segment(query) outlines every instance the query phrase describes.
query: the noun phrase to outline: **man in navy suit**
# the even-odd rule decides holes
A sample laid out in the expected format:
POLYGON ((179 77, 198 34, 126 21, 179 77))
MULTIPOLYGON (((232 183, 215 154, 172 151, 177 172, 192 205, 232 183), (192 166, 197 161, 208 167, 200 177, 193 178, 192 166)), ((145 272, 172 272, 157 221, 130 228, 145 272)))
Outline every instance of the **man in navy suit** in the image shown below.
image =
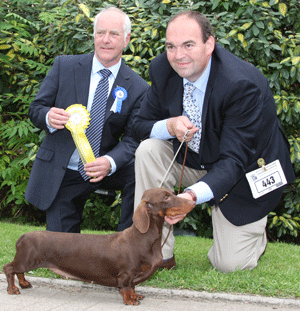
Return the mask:
POLYGON ((134 154, 138 144, 131 135, 131 129, 134 117, 137 112, 144 95, 149 85, 125 64, 121 57, 123 50, 127 45, 130 39, 131 23, 129 17, 119 9, 112 7, 103 10, 95 17, 94 26, 94 42, 95 52, 91 54, 60 56, 56 58, 50 71, 44 80, 36 97, 30 106, 29 115, 31 120, 37 127, 46 131, 47 135, 36 155, 25 196, 27 201, 46 212, 47 230, 65 232, 80 232, 80 226, 84 205, 91 192, 100 187, 106 189, 121 190, 122 194, 121 217, 117 230, 123 230, 132 224, 135 179, 134 174, 134 154), (91 179, 86 181, 78 170, 78 166, 80 158, 70 132, 65 126, 69 119, 70 114, 64 110, 72 104, 82 104, 90 111, 98 82, 103 78, 98 72, 102 69, 110 69, 108 80, 108 96, 99 154, 95 161, 85 164, 84 168, 85 174, 91 179), (128 96, 122 100, 122 106, 120 111, 112 108, 115 101, 113 94, 117 87, 121 87, 128 96))
MULTIPOLYGON (((134 135, 141 143, 136 152, 136 181, 135 204, 136 207, 144 190, 159 186, 163 180, 162 186, 172 189, 179 183, 185 151, 182 147, 164 182, 163 178, 186 133, 187 133, 188 149, 182 184, 186 188, 180 196, 194 201, 198 204, 208 202, 212 205, 213 238, 214 242, 208 254, 209 259, 213 266, 225 273, 237 269, 253 269, 264 252, 267 244, 266 234, 267 214, 277 206, 285 185, 295 178, 290 158, 289 145, 277 118, 274 99, 266 79, 258 69, 233 55, 216 43, 210 23, 206 17, 198 12, 186 11, 178 14, 171 18, 168 24, 166 34, 166 51, 154 59, 150 64, 149 73, 152 84, 135 120, 133 130, 134 135), (250 182, 246 176, 249 172, 250 182)), ((169 269, 176 266, 174 254, 174 237, 171 233, 163 248, 164 263, 161 267, 169 269)), ((166 222, 173 225, 185 217, 166 218, 166 222)), ((163 242, 168 232, 168 226, 164 226, 163 242)))

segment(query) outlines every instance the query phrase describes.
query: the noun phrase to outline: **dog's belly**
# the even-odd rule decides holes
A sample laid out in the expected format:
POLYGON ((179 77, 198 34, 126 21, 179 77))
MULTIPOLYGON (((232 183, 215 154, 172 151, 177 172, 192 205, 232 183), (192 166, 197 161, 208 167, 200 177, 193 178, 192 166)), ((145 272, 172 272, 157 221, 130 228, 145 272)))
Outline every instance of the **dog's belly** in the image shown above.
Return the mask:
POLYGON ((118 283, 117 281, 117 277, 113 277, 110 275, 101 275, 103 276, 97 275, 89 275, 91 276, 85 275, 83 277, 82 273, 74 274, 61 270, 57 268, 50 268, 51 271, 66 278, 66 279, 70 279, 80 281, 91 283, 93 283, 105 286, 113 287, 117 287, 118 283))

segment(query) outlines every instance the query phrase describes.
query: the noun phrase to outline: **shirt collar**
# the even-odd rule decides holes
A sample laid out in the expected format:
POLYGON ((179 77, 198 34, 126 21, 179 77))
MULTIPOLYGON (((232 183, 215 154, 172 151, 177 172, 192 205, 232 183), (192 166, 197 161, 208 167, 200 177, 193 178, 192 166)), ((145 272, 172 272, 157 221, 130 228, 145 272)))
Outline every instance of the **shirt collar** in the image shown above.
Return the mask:
POLYGON ((189 81, 185 78, 183 80, 183 84, 184 86, 187 82, 191 83, 198 89, 204 93, 205 93, 207 84, 208 82, 211 66, 211 58, 210 58, 207 66, 203 74, 194 82, 193 83, 189 81))
POLYGON ((117 75, 121 65, 121 58, 118 63, 108 68, 104 67, 100 61, 96 58, 95 54, 94 53, 92 68, 92 74, 96 74, 99 70, 105 69, 109 69, 111 72, 115 80, 117 76, 117 75))

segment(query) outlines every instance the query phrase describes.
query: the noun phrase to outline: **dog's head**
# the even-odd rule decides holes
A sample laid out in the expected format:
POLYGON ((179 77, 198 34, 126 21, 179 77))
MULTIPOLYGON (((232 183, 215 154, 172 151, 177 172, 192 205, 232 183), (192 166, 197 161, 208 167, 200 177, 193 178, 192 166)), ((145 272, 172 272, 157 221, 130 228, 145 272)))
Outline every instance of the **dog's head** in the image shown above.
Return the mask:
POLYGON ((141 233, 145 233, 148 231, 150 224, 150 219, 162 219, 166 216, 173 216, 182 215, 187 213, 191 211, 195 206, 195 202, 185 199, 179 197, 169 190, 164 188, 151 188, 153 189, 146 190, 143 195, 140 203, 133 216, 133 221, 136 227, 141 233))

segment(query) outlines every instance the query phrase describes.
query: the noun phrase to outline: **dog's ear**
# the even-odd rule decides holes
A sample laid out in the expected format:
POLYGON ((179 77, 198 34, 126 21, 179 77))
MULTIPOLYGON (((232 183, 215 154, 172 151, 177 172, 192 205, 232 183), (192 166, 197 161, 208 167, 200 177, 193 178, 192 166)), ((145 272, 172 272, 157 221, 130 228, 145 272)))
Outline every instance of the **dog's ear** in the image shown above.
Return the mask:
POLYGON ((148 231, 150 224, 150 219, 147 210, 147 205, 145 201, 141 201, 141 202, 134 213, 133 218, 133 222, 135 226, 141 233, 145 233, 148 231))

